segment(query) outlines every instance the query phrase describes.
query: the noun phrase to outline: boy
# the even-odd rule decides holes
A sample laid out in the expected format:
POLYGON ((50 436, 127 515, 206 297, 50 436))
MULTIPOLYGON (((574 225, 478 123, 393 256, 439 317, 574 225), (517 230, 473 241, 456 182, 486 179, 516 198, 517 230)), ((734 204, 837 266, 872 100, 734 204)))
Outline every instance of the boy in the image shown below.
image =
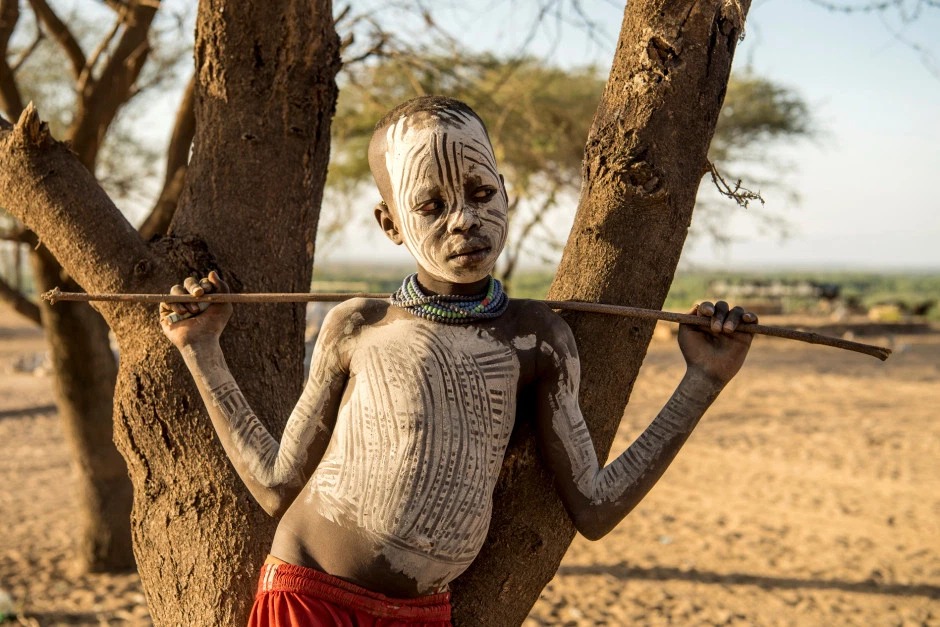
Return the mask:
MULTIPOLYGON (((537 406, 529 408, 544 459, 556 476, 557 489, 578 530, 592 540, 603 536, 635 506, 661 475, 710 403, 742 365, 752 336, 733 333, 739 322, 756 322, 757 316, 721 302, 699 304, 697 312, 713 319, 710 331, 682 326, 678 339, 689 368, 678 389, 644 434, 615 461, 601 469, 578 405, 579 363, 574 339, 565 322, 541 302, 508 299, 490 274, 507 236, 507 194, 483 123, 466 104, 442 97, 422 97, 399 105, 377 124, 369 149, 369 163, 382 199, 374 213, 389 240, 408 247, 418 268, 389 301, 353 299, 338 306, 325 318, 312 360, 309 379, 278 443, 255 417, 226 366, 217 340, 231 313, 231 306, 161 305, 163 331, 181 351, 203 397, 222 444, 243 481, 262 506, 280 520, 262 576, 251 620, 254 625, 370 624, 377 619, 412 625, 448 625, 450 613, 447 585, 470 565, 484 543, 491 515, 492 493, 513 427, 520 390, 534 389, 537 406)), ((172 293, 227 291, 227 286, 214 271, 201 281, 189 279, 172 293)))

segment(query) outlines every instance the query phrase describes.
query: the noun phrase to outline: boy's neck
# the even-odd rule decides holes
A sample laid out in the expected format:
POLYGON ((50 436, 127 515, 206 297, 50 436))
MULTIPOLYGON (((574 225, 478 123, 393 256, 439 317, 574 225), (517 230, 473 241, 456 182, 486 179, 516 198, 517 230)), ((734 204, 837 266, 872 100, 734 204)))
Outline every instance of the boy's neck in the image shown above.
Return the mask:
POLYGON ((419 266, 417 273, 418 282, 424 292, 428 294, 451 295, 476 295, 484 293, 487 289, 490 277, 488 276, 478 281, 470 283, 455 283, 438 279, 432 276, 419 266))

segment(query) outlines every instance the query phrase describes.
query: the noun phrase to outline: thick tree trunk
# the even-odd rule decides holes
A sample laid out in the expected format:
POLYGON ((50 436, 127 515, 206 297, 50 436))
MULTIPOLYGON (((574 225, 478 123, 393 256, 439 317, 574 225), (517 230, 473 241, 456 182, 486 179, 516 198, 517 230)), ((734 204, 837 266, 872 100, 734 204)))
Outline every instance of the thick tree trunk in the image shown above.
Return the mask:
MULTIPOLYGON (((746 0, 713 0, 694 2, 667 2, 663 0, 632 0, 627 6, 613 68, 586 147, 581 197, 575 223, 548 297, 552 299, 570 299, 659 308, 665 300, 686 235, 707 152, 723 100, 734 51, 750 2, 746 0)), ((551 486, 552 480, 539 461, 525 412, 520 410, 517 428, 495 496, 494 517, 485 550, 455 587, 456 624, 505 626, 521 623, 546 583, 551 579, 575 532, 551 486)), ((600 458, 605 460, 651 336, 653 325, 586 314, 566 316, 577 338, 582 366, 582 388, 580 397, 600 458)))
MULTIPOLYGON (((42 322, 53 363, 56 400, 62 422, 71 450, 81 518, 76 558, 83 569, 94 572, 126 570, 134 566, 130 529, 132 490, 125 463, 113 442, 112 405, 117 366, 108 337, 109 329, 103 318, 86 303, 71 303, 53 307, 45 303, 40 307, 42 322)), ((76 291, 79 286, 63 279, 61 267, 43 247, 32 253, 32 266, 37 289, 43 292, 57 286, 76 291)))
MULTIPOLYGON (((79 531, 77 561, 82 570, 95 572, 125 570, 135 566, 130 537, 131 484, 126 467, 113 442, 111 409, 117 366, 108 338, 108 328, 103 318, 86 303, 74 303, 54 309, 42 302, 39 307, 52 357, 57 403, 70 446, 77 481, 82 524, 79 531)), ((44 2, 33 2, 33 8, 38 18, 65 50, 79 85, 78 108, 68 135, 74 152, 89 171, 93 173, 101 142, 116 114, 125 103, 148 55, 147 35, 156 11, 156 5, 131 1, 123 9, 124 29, 103 67, 94 79, 89 75, 79 80, 87 61, 80 46, 50 5, 44 2)), ((43 249, 30 254, 37 285, 43 290, 71 285, 71 289, 81 289, 68 276, 56 258, 43 249)), ((13 116, 20 116, 23 106, 12 72, 0 75, 0 105, 13 116)), ((10 70, 6 62, 6 43, 18 16, 15 2, 4 1, 0 6, 0 48, 3 52, 2 69, 10 70)))
MULTIPOLYGON (((215 264, 236 287, 247 290, 296 291, 309 288, 316 223, 328 158, 330 121, 335 105, 339 45, 328 0, 253 4, 209 0, 199 6, 196 43, 196 134, 194 154, 171 236, 145 244, 66 147, 52 141, 35 111, 28 109, 12 131, 0 131, 0 203, 32 229, 78 283, 93 291, 143 292, 163 290, 191 271, 204 272, 215 264)), ((134 486, 133 538, 138 565, 154 621, 160 625, 243 625, 254 594, 258 567, 269 545, 273 526, 244 489, 218 443, 195 387, 176 350, 161 335, 154 307, 105 304, 99 308, 118 339, 121 355, 115 398, 115 437, 128 465, 134 486)), ((302 387, 304 310, 301 306, 239 307, 222 340, 231 368, 257 413, 278 434, 302 387)))
MULTIPOLYGON (((236 289, 246 291, 306 291, 310 285, 316 227, 329 150, 329 125, 335 105, 339 42, 333 28, 330 2, 295 1, 282 3, 202 2, 196 30, 196 136, 186 184, 167 237, 152 244, 154 252, 176 270, 171 282, 178 282, 188 273, 217 268, 236 289)), ((119 334, 123 356, 115 404, 120 446, 127 456, 135 486, 134 534, 138 566, 156 624, 243 625, 253 597, 259 567, 269 547, 275 523, 253 501, 229 465, 179 355, 159 333, 154 308, 142 310, 119 334)), ((301 304, 239 307, 222 339, 228 363, 253 408, 275 434, 279 434, 302 388, 305 309, 301 304)))

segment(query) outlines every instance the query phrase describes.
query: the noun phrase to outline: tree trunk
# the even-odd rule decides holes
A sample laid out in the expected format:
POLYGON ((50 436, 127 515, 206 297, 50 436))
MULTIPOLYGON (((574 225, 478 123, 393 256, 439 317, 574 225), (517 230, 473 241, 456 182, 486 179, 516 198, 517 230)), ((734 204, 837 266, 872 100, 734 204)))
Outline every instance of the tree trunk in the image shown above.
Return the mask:
MULTIPOLYGON (((571 299, 660 309, 665 299, 686 237, 707 152, 723 100, 734 51, 750 4, 749 0, 714 0, 680 3, 661 0, 633 0, 627 4, 611 76, 595 117, 585 152, 582 191, 575 222, 549 294, 550 299, 571 299)), ((522 410, 495 495, 494 516, 486 546, 478 559, 454 587, 456 624, 505 626, 521 623, 556 570, 574 534, 573 526, 552 488, 552 479, 539 460, 526 412, 522 410)), ((581 402, 600 458, 605 460, 653 331, 652 324, 587 314, 565 315, 577 338, 582 368, 581 402)))
MULTIPOLYGON (((41 319, 53 364, 56 401, 72 455, 73 466, 78 484, 77 492, 81 519, 76 557, 83 570, 94 572, 126 570, 134 566, 130 529, 132 490, 125 463, 113 442, 112 405, 117 366, 108 337, 109 329, 103 318, 86 303, 67 303, 53 307, 44 302, 40 307, 41 319)), ((78 285, 64 279, 60 266, 44 247, 31 253, 34 278, 39 292, 57 287, 78 292, 78 285)))
MULTIPOLYGON (((35 111, 28 109, 14 129, 0 131, 0 203, 35 232, 76 281, 92 291, 161 291, 190 271, 202 272, 214 263, 241 290, 290 291, 307 288, 333 112, 338 48, 329 2, 249 3, 203 0, 196 22, 196 148, 170 236, 145 244, 65 147, 50 140, 35 111)), ((658 307, 664 300, 688 226, 697 186, 748 4, 747 0, 712 0, 685 4, 636 0, 628 4, 614 68, 586 150, 584 186, 576 222, 551 296, 658 307)), ((269 544, 271 527, 229 466, 180 357, 160 333, 154 307, 110 303, 99 308, 118 338, 122 356, 115 399, 115 435, 128 463, 135 489, 134 550, 156 624, 243 625, 260 561, 269 544)), ((520 624, 565 552, 573 531, 535 452, 524 408, 496 492, 496 512, 485 551, 455 587, 456 621, 461 624, 520 624)), ((270 305, 239 308, 222 341, 232 369, 257 413, 277 434, 301 388, 303 307, 270 305)), ((569 319, 579 341, 584 374, 582 400, 602 458, 607 450, 650 336, 649 326, 579 315, 569 319)))
MULTIPOLYGON (((196 138, 186 186, 168 236, 145 243, 66 147, 53 141, 35 111, 29 107, 13 130, 0 132, 0 203, 32 229, 81 286, 93 291, 144 292, 165 290, 191 271, 204 272, 215 265, 238 289, 257 291, 296 291, 309 289, 316 227, 329 150, 329 125, 335 106, 339 48, 329 0, 261 3, 209 0, 200 4, 196 37, 196 138)), ((270 544, 273 522, 261 512, 232 470, 179 354, 160 333, 155 307, 105 304, 99 308, 118 339, 121 355, 114 406, 115 438, 127 461, 134 487, 133 533, 135 553, 153 619, 159 625, 243 625, 253 598, 259 564, 270 544)), ((231 369, 257 413, 277 435, 302 388, 304 307, 296 305, 239 307, 222 340, 231 369)))

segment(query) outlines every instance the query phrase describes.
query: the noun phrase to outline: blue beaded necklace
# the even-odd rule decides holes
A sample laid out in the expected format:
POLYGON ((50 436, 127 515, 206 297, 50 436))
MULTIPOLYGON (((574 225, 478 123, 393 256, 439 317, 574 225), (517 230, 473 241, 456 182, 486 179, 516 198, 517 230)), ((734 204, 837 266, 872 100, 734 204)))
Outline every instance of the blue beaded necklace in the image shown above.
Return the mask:
POLYGON ((486 292, 479 295, 455 295, 425 294, 418 283, 416 273, 405 278, 400 288, 393 293, 390 299, 393 305, 407 310, 419 317, 447 324, 463 324, 477 320, 495 318, 505 312, 509 304, 509 300, 497 279, 490 277, 486 292))

